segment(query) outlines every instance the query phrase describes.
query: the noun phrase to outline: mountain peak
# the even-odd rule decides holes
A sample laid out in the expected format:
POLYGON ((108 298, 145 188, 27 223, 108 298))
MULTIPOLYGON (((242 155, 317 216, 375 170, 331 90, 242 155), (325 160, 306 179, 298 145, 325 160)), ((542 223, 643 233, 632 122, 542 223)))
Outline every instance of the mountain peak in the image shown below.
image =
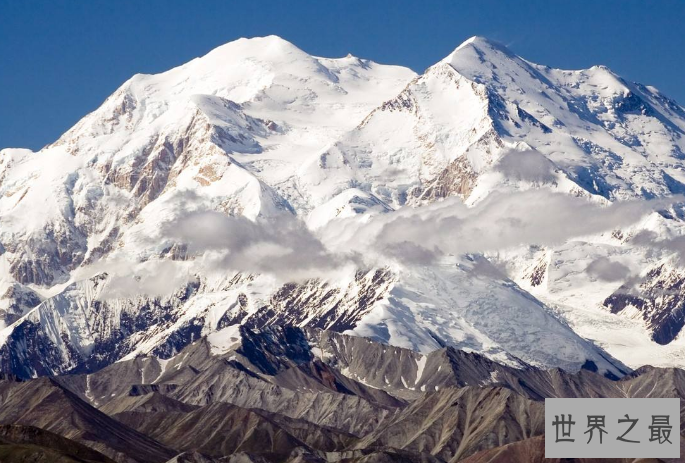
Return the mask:
POLYGON ((241 38, 219 46, 211 51, 201 59, 209 57, 215 57, 235 60, 236 57, 257 57, 268 60, 274 60, 279 61, 283 56, 294 55, 303 58, 310 56, 290 42, 276 35, 270 35, 262 37, 241 38))
POLYGON ((472 36, 459 45, 454 51, 443 60, 445 62, 450 62, 458 56, 462 54, 475 53, 482 57, 493 52, 499 52, 510 57, 515 57, 515 55, 503 44, 482 36, 472 36))
POLYGON ((457 50, 470 45, 478 47, 502 47, 507 48, 500 43, 488 38, 484 36, 472 36, 457 47, 457 50))
POLYGON ((285 50, 294 50, 301 51, 301 49, 289 41, 279 36, 275 35, 270 35, 266 36, 260 36, 240 39, 243 41, 248 43, 252 43, 256 45, 282 49, 285 50))
POLYGON ((232 41, 228 42, 222 46, 234 44, 251 44, 265 46, 276 46, 298 48, 293 44, 287 40, 277 35, 268 35, 266 36, 242 37, 232 41))
POLYGON ((512 52, 502 44, 481 36, 473 36, 465 41, 439 63, 448 64, 460 74, 469 79, 484 84, 498 80, 495 76, 501 72, 507 72, 527 66, 526 62, 512 52))

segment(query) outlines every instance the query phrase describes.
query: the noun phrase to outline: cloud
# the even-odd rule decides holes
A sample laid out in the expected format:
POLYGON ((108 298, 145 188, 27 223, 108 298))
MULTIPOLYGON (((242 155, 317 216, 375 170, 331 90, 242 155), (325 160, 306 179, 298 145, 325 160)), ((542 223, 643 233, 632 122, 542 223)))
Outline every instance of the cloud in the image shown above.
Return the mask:
POLYGON ((381 259, 389 256, 409 263, 424 264, 442 254, 458 254, 492 252, 530 244, 549 246, 560 244, 574 238, 600 233, 633 224, 647 214, 673 202, 675 200, 633 201, 618 202, 607 206, 582 198, 539 190, 530 190, 516 193, 493 193, 474 207, 467 207, 457 199, 451 199, 419 208, 405 208, 393 213, 378 216, 364 225, 354 221, 348 225, 337 222, 331 223, 323 235, 326 241, 331 241, 336 237, 344 237, 346 241, 345 247, 354 248, 362 245, 360 252, 366 255, 374 254, 381 259), (408 249, 412 252, 401 252, 408 249))
POLYGON ((664 251, 675 254, 675 255, 681 262, 685 261, 685 236, 678 236, 670 238, 665 238, 661 239, 654 231, 644 230, 638 233, 629 240, 632 245, 641 246, 653 251, 664 251))
POLYGON ((632 272, 627 266, 619 262, 613 261, 606 257, 600 257, 589 264, 586 269, 586 272, 593 277, 600 280, 609 282, 624 281, 631 276, 632 272))
MULTIPOLYGON (((183 212, 160 223, 154 236, 149 236, 144 246, 150 249, 173 243, 186 245, 189 262, 176 262, 156 259, 143 263, 119 263, 105 267, 113 276, 108 296, 146 294, 159 295, 177 290, 197 275, 213 272, 244 272, 270 275, 283 282, 319 278, 332 280, 349 275, 357 269, 387 266, 396 261, 406 265, 430 265, 446 254, 460 255, 495 252, 523 245, 553 246, 574 239, 631 225, 652 211, 663 208, 677 200, 627 201, 604 205, 588 199, 540 190, 530 190, 516 193, 493 193, 475 206, 467 207, 456 197, 418 208, 407 207, 384 214, 336 220, 314 233, 297 217, 289 213, 253 220, 209 210, 192 210, 192 201, 173 209, 183 212)), ((587 270, 596 277, 612 281, 627 271, 620 263, 594 262, 587 270)))
POLYGON ((143 261, 139 261, 122 255, 115 257, 109 257, 88 266, 77 268, 72 275, 73 281, 80 281, 87 280, 97 275, 107 274, 106 282, 97 296, 97 300, 103 300, 134 297, 142 295, 152 297, 165 297, 184 288, 192 281, 197 281, 198 269, 193 261, 179 261, 155 258, 143 261))
POLYGON ((106 271, 109 276, 105 287, 98 296, 99 300, 126 298, 142 295, 153 297, 165 297, 183 288, 191 281, 196 279, 189 263, 176 261, 156 259, 138 263, 122 260, 107 263, 106 271))
POLYGON ((511 150, 501 158, 501 160, 494 166, 493 170, 500 173, 507 178, 538 184, 543 184, 554 183, 556 179, 554 166, 551 161, 537 151, 533 150, 519 151, 515 150, 511 150))
POLYGON ((290 214, 285 213, 269 218, 259 218, 253 221, 241 216, 228 216, 220 212, 210 211, 193 211, 161 224, 160 231, 163 237, 188 246, 189 254, 197 256, 203 256, 204 264, 212 268, 230 269, 255 273, 266 273, 292 281, 315 276, 323 272, 337 272, 360 262, 354 252, 344 253, 332 253, 324 245, 306 226, 303 222, 290 214))

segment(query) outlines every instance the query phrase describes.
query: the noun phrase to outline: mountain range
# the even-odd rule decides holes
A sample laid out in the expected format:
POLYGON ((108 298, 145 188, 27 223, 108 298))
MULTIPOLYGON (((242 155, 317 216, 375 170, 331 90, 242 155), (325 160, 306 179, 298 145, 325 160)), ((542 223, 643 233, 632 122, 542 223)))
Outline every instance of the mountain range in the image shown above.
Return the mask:
POLYGON ((666 370, 676 378, 666 394, 680 394, 680 367, 685 366, 685 201, 685 108, 650 86, 630 82, 602 66, 570 72, 531 63, 489 39, 474 36, 422 73, 351 56, 335 59, 311 56, 278 36, 236 40, 163 74, 134 76, 57 140, 39 151, 9 148, 0 151, 0 373, 5 374, 0 445, 45 447, 44 451, 92 461, 198 461, 244 452, 230 462, 264 458, 352 458, 356 461, 401 461, 462 461, 499 461, 497 455, 542 455, 540 399, 561 396, 614 396, 666 370), (441 415, 451 403, 458 407, 490 407, 484 435, 459 418, 441 415), (73 409, 75 424, 62 428, 50 412, 73 409), (224 428, 232 439, 214 439, 207 423, 224 428), (267 456, 258 454, 267 435, 273 444, 267 456), (29 402, 37 407, 34 415, 18 411, 29 402), (237 422, 252 423, 237 435, 237 422))
MULTIPOLYGON (((26 454, 58 455, 65 462, 119 462, 123 463, 316 462, 380 463, 391 462, 459 462, 523 463, 544 461, 544 397, 685 397, 685 370, 644 367, 616 381, 586 369, 574 374, 558 369, 544 371, 529 365, 514 368, 491 361, 484 356, 447 347, 426 355, 362 338, 314 328, 276 327, 255 331, 243 326, 229 327, 195 341, 169 360, 145 356, 112 364, 94 373, 22 380, 15 377, 0 377, 0 421, 13 423, 0 427, 0 458, 8 462, 27 462, 26 454)), ((603 460, 562 460, 594 463, 603 460)))

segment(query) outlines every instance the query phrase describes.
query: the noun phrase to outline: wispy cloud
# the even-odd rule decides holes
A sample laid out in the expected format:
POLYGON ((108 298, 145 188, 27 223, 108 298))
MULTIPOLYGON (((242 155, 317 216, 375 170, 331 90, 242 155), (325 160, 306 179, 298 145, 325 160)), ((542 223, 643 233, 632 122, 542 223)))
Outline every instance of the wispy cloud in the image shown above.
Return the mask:
POLYGON ((599 280, 609 282, 624 281, 632 275, 632 270, 620 262, 614 261, 606 257, 601 257, 591 262, 587 267, 586 272, 593 277, 599 280))
MULTIPOLYGON (((429 265, 442 255, 493 252, 531 244, 551 246, 573 239, 632 225, 649 213, 668 206, 681 198, 647 201, 623 201, 606 206, 587 199, 537 189, 508 194, 494 193, 474 207, 467 207, 456 197, 419 208, 406 207, 397 211, 378 215, 369 220, 349 219, 336 220, 314 233, 299 218, 287 213, 254 221, 209 210, 190 210, 160 223, 155 236, 148 237, 148 246, 164 241, 187 245, 190 262, 155 261, 107 267, 116 276, 107 294, 120 297, 142 293, 157 295, 178 289, 181 284, 206 271, 238 271, 271 275, 282 281, 299 281, 310 278, 330 279, 358 268, 384 266, 397 261, 405 265, 429 265)), ((608 261, 596 261, 587 270, 598 278, 615 281, 629 274, 624 265, 608 261)), ((547 167, 540 168, 534 154, 519 175, 544 181, 549 179, 547 167)))
POLYGON ((406 208, 391 214, 381 215, 366 224, 350 223, 333 223, 329 225, 327 236, 330 240, 334 234, 346 236, 348 249, 363 245, 362 253, 367 254, 373 251, 382 258, 388 256, 411 263, 423 263, 441 254, 455 254, 491 252, 529 244, 549 246, 560 244, 574 238, 600 233, 631 225, 647 214, 672 204, 676 199, 647 201, 624 201, 605 206, 582 198, 541 190, 531 190, 522 192, 505 194, 501 193, 492 194, 474 207, 467 207, 457 199, 450 199, 417 209, 406 208))
POLYGON ((198 211, 185 214, 163 224, 160 229, 162 236, 187 245, 190 254, 204 256, 207 264, 211 266, 257 273, 269 273, 282 278, 299 279, 313 276, 320 272, 331 272, 361 260, 355 253, 333 253, 307 228, 303 222, 290 214, 283 214, 268 218, 259 218, 255 222, 241 216, 228 216, 222 213, 213 211, 198 211))
POLYGON ((511 150, 498 161, 493 170, 500 173, 504 176, 516 180, 529 182, 537 185, 552 183, 555 181, 555 167, 553 163, 538 151, 534 150, 527 150, 523 151, 511 150))

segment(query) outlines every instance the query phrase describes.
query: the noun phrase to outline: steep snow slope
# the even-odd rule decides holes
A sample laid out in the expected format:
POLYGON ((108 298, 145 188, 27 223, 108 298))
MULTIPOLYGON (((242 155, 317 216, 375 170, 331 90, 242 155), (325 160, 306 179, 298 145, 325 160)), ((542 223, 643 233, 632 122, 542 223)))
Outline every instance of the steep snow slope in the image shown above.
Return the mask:
POLYGON ((552 248, 533 246, 490 256, 491 260, 499 262, 519 285, 546 303, 578 333, 591 340, 628 364, 635 367, 646 364, 659 365, 679 365, 685 362, 683 329, 683 272, 682 249, 678 245, 685 230, 682 221, 682 213, 677 209, 652 214, 633 227, 569 242, 552 248))
MULTIPOLYGON (((322 198, 344 196, 347 187, 361 185, 371 194, 395 208, 405 205, 417 205, 454 195, 462 196, 467 204, 477 204, 493 192, 539 189, 585 197, 600 204, 621 200, 661 198, 682 194, 685 111, 652 87, 629 83, 602 66, 580 71, 561 71, 529 63, 497 44, 476 36, 460 46, 449 56, 412 81, 398 96, 382 105, 320 158, 327 162, 312 163, 302 178, 316 180, 313 186, 322 198)), ((646 362, 668 365, 681 363, 681 342, 661 348, 678 337, 683 325, 681 259, 672 255, 681 249, 669 242, 683 233, 682 213, 660 211, 633 228, 621 239, 609 233, 570 242, 544 253, 519 251, 492 257, 511 270, 510 276, 549 304, 583 336, 589 338, 636 367, 646 362), (626 267, 618 277, 608 282, 591 274, 599 259, 610 259, 609 265, 626 267), (645 355, 630 355, 633 345, 645 355), (652 239, 632 239, 651 232, 652 239), (663 301, 664 288, 671 293, 663 301), (544 285, 534 280, 545 277, 544 285)))
POLYGON ((559 366, 573 371, 589 360, 603 370, 620 376, 622 367, 553 317, 542 304, 521 290, 511 281, 494 279, 475 270, 476 262, 471 259, 449 259, 436 267, 410 271, 401 269, 360 272, 350 279, 333 281, 313 280, 297 284, 281 284, 266 276, 236 274, 233 278, 192 282, 171 296, 156 298, 144 296, 101 300, 111 280, 102 276, 70 285, 65 291, 43 303, 0 333, 0 364, 21 377, 98 369, 120 359, 150 353, 165 358, 171 357, 193 340, 237 323, 259 328, 276 324, 316 327, 367 336, 380 341, 426 353, 447 345, 482 353, 510 365, 520 365, 520 361, 540 366, 559 366))
POLYGON ((475 37, 462 45, 444 60, 466 78, 487 86, 490 91, 507 103, 506 112, 512 119, 512 109, 529 122, 543 124, 540 132, 527 130, 523 127, 505 127, 512 139, 519 139, 542 153, 583 189, 611 200, 633 197, 650 197, 682 192, 682 162, 685 146, 685 114, 681 108, 653 89, 624 81, 605 67, 599 66, 580 71, 563 71, 532 64, 516 56, 501 46, 475 37))
POLYGON ((126 82, 100 107, 37 155, 25 150, 3 150, 0 159, 0 215, 2 219, 1 239, 12 276, 21 283, 49 285, 68 279, 68 272, 82 263, 89 263, 108 253, 128 224, 147 214, 146 206, 156 200, 155 215, 175 206, 166 203, 189 190, 194 192, 183 197, 187 207, 208 207, 252 218, 292 210, 300 195, 278 193, 280 177, 297 168, 308 153, 319 150, 361 119, 380 102, 396 93, 413 75, 410 70, 349 57, 337 60, 313 58, 277 36, 229 43, 192 62, 156 76, 138 75, 126 82))
POLYGON ((560 191, 597 196, 607 200, 656 197, 682 192, 685 114, 681 108, 651 88, 625 82, 602 66, 582 71, 559 71, 528 63, 499 45, 480 38, 473 38, 461 45, 449 56, 416 78, 396 97, 377 108, 354 130, 305 168, 301 182, 309 181, 320 198, 331 197, 353 184, 360 185, 392 206, 459 195, 471 204, 495 190, 545 185, 560 191))
MULTIPOLYGON (((448 344, 484 353, 503 362, 576 369, 589 360, 604 370, 620 375, 620 364, 582 337, 588 337, 625 362, 631 361, 630 349, 591 322, 601 316, 634 333, 645 321, 643 347, 671 341, 680 331, 680 296, 664 304, 653 290, 669 280, 669 290, 679 290, 679 265, 666 241, 658 250, 641 238, 648 230, 664 241, 682 235, 682 214, 655 213, 619 237, 607 232, 541 248, 504 249, 487 257, 507 270, 508 278, 478 255, 448 256, 415 264, 381 253, 369 265, 367 244, 355 242, 353 229, 381 217, 456 196, 475 207, 492 194, 527 190, 583 197, 596 204, 667 197, 682 192, 685 111, 652 88, 628 83, 601 66, 582 71, 559 71, 535 65, 484 39, 472 38, 423 74, 355 58, 329 59, 312 57, 280 38, 271 37, 231 42, 195 60, 159 75, 136 75, 53 144, 36 153, 14 149, 0 150, 0 309, 6 328, 0 327, 0 369, 26 376, 96 369, 127 356, 150 352, 167 359, 196 338, 237 323, 255 326, 290 324, 351 332, 425 352, 448 344), (630 270, 609 284, 586 285, 595 259, 620 255, 624 266, 658 266, 663 259, 670 267, 651 273, 630 270), (638 303, 615 292, 637 277, 646 277, 638 303), (580 239, 593 251, 577 256, 580 239), (575 307, 592 315, 576 318, 575 307), (561 277, 550 270, 558 260, 561 277)), ((663 359, 664 363, 680 363, 678 355, 663 359)))

